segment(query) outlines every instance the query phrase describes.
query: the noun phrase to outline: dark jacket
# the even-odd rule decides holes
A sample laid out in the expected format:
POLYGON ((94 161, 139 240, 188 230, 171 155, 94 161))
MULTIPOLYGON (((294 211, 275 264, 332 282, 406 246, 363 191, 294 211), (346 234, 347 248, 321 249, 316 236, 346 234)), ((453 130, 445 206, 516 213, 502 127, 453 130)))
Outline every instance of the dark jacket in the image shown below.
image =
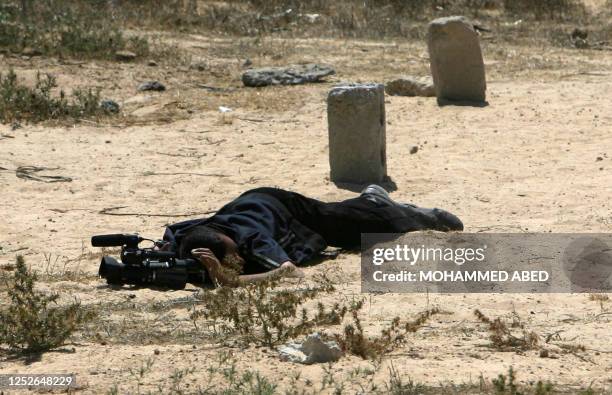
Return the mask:
POLYGON ((246 272, 254 272, 273 269, 278 267, 284 262, 289 260, 298 264, 303 263, 318 256, 327 246, 324 238, 296 220, 284 205, 274 197, 264 193, 254 192, 247 192, 224 206, 212 217, 185 221, 168 226, 163 237, 165 241, 170 241, 176 251, 182 238, 194 226, 205 225, 223 233, 235 241, 238 246, 240 254, 247 262, 246 272))

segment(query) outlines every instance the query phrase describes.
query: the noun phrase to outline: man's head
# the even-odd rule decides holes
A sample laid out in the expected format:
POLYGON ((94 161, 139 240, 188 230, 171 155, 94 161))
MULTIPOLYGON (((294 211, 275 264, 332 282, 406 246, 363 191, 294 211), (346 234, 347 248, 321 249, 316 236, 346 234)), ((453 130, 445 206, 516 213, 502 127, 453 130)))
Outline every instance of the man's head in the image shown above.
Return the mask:
POLYGON ((187 258, 191 257, 191 250, 198 248, 206 248, 210 249, 217 259, 226 266, 236 270, 241 271, 244 261, 238 252, 238 247, 234 241, 226 235, 214 229, 204 226, 197 226, 187 233, 180 242, 178 250, 180 258, 187 258))

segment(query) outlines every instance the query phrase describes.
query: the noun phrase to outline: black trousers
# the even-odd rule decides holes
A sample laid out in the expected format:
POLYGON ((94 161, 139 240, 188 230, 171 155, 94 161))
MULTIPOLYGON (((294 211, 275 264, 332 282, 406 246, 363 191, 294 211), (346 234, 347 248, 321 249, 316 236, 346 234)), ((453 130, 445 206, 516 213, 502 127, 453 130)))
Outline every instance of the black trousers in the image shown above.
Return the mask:
POLYGON ((282 203, 289 211, 295 219, 323 237, 328 245, 349 249, 360 247, 362 233, 403 233, 414 231, 431 229, 444 231, 453 230, 462 230, 463 226, 460 220, 453 215, 445 211, 437 209, 428 209, 409 206, 393 205, 369 196, 361 196, 339 202, 332 202, 328 203, 306 197, 298 193, 280 189, 264 187, 251 190, 245 193, 257 192, 271 195, 282 203))

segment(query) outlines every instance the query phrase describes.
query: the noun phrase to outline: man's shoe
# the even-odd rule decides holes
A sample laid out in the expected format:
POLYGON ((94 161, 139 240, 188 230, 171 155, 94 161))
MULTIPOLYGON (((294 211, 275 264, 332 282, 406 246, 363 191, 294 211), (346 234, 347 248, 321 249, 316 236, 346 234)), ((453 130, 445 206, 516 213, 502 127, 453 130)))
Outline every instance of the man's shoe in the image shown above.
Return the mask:
POLYGON ((395 206, 399 204, 392 200, 388 192, 384 188, 380 186, 375 184, 371 184, 362 190, 360 196, 364 196, 367 199, 372 201, 376 203, 383 203, 389 206, 395 206))
POLYGON ((427 208, 421 208, 413 204, 407 203, 401 203, 395 202, 384 188, 378 185, 372 184, 363 189, 361 193, 365 198, 378 204, 382 203, 388 206, 395 206, 409 209, 421 213, 426 216, 433 217, 435 225, 433 229, 441 231, 462 231, 464 227, 462 221, 456 216, 445 210, 435 208, 431 209, 427 208))
POLYGON ((370 184, 372 185, 369 185, 361 191, 361 195, 371 194, 378 195, 385 198, 390 199, 389 193, 384 188, 380 186, 375 184, 370 184))
POLYGON ((455 215, 445 210, 435 208, 431 210, 437 219, 437 230, 445 232, 448 231, 463 231, 464 226, 461 220, 455 215))
POLYGON ((409 207, 413 208, 417 208, 417 206, 413 204, 407 203, 400 203, 393 200, 390 196, 388 192, 384 188, 380 186, 375 184, 371 184, 362 190, 361 195, 367 198, 373 196, 375 202, 381 201, 386 204, 390 206, 409 207))

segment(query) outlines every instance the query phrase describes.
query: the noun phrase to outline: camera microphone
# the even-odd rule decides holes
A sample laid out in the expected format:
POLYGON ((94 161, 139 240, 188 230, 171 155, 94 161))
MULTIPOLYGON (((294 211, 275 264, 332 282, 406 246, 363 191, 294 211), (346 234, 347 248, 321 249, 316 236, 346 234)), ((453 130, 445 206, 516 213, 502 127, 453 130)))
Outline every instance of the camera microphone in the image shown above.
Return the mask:
POLYGON ((144 240, 143 238, 137 235, 131 234, 109 234, 105 235, 99 235, 91 237, 91 242, 92 246, 97 247, 108 247, 123 246, 136 247, 140 242, 144 240))

